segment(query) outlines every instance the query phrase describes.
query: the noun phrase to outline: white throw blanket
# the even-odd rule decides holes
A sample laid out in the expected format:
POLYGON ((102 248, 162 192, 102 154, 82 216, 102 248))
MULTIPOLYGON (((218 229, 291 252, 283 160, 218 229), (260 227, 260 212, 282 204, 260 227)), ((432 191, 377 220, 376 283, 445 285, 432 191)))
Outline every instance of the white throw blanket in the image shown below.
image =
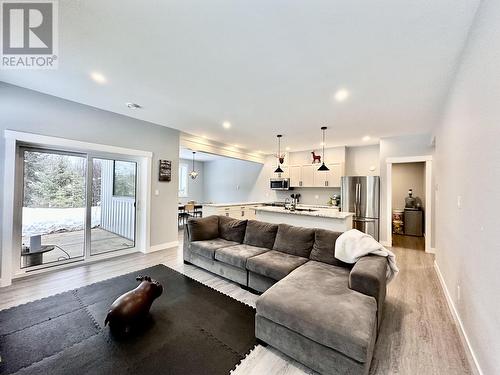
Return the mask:
POLYGON ((337 238, 335 248, 335 257, 343 262, 351 264, 355 263, 362 257, 370 254, 379 256, 386 257, 388 264, 386 276, 388 283, 395 277, 399 270, 396 264, 396 259, 395 254, 385 248, 371 236, 355 229, 350 230, 345 232, 337 238))

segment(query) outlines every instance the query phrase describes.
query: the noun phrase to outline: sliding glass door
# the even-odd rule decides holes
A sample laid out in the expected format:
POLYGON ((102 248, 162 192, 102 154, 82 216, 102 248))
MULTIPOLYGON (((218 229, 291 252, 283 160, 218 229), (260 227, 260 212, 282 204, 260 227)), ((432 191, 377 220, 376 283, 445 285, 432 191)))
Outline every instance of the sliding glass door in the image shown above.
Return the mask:
POLYGON ((23 171, 22 178, 22 240, 20 262, 20 269, 41 268, 72 261, 83 260, 108 253, 135 248, 136 242, 136 207, 137 163, 131 160, 120 160, 120 158, 108 158, 95 155, 37 148, 21 147, 20 152, 23 171))
POLYGON ((90 256, 107 252, 121 250, 135 247, 136 207, 136 177, 137 167, 135 162, 94 158, 92 162, 91 220, 92 224, 90 235, 90 256))
POLYGON ((87 155, 26 148, 21 150, 23 159, 22 230, 21 268, 52 264, 68 260, 83 259, 85 251, 86 183, 87 155))

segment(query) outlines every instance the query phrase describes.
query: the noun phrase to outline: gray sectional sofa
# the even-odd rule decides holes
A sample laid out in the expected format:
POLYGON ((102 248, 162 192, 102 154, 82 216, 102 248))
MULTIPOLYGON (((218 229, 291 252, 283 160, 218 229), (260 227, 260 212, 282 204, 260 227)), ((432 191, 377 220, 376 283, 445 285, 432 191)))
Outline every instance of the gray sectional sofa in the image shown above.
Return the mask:
POLYGON ((238 220, 222 216, 211 216, 206 218, 189 220, 184 235, 184 261, 234 281, 244 288, 263 293, 256 301, 256 337, 321 374, 368 374, 382 314, 386 290, 386 259, 378 256, 363 257, 355 265, 345 264, 335 258, 335 241, 340 233, 325 230, 279 225, 250 220, 238 220))

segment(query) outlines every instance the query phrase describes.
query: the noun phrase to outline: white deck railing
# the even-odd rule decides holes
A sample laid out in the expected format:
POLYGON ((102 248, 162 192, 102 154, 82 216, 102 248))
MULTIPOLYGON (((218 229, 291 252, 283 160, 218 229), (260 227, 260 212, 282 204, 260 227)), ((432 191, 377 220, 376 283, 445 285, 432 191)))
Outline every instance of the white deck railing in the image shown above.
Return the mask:
POLYGON ((102 160, 101 183, 101 228, 117 234, 131 240, 135 240, 135 198, 131 197, 123 197, 113 196, 113 160, 102 160))
POLYGON ((104 229, 117 234, 128 239, 132 240, 134 239, 135 225, 135 201, 133 198, 123 197, 111 197, 110 200, 101 206, 101 227, 104 229))

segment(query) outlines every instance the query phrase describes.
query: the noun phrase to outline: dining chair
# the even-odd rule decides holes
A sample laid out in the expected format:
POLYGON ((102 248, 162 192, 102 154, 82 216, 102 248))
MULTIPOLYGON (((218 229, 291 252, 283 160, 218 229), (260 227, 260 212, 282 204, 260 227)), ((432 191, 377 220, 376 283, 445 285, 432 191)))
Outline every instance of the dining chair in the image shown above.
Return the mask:
POLYGON ((194 204, 190 203, 184 205, 184 212, 183 212, 178 215, 182 215, 182 216, 183 226, 189 218, 194 217, 195 217, 194 212, 194 204))

